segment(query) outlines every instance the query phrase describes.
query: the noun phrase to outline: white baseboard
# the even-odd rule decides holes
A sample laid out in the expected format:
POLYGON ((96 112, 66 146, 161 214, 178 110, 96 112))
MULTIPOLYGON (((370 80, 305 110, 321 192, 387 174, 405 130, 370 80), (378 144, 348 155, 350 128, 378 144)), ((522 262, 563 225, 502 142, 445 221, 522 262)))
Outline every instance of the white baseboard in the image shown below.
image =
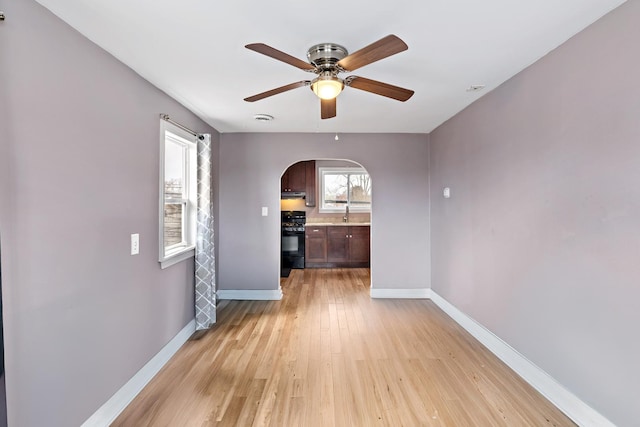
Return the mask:
POLYGON ((216 294, 219 300, 281 300, 283 295, 281 288, 276 290, 217 290, 216 294))
POLYGON ((431 290, 430 297, 433 302, 513 370, 577 424, 584 427, 616 427, 613 423, 565 388, 543 370, 534 364, 490 331, 431 290))
POLYGON ((108 427, 148 383, 191 336, 195 331, 195 319, 190 322, 146 364, 119 390, 90 417, 82 425, 82 427, 108 427))
POLYGON ((412 289, 394 289, 388 288, 384 289, 376 288, 370 288, 370 294, 371 298, 390 299, 428 299, 430 296, 430 289, 426 288, 412 289))

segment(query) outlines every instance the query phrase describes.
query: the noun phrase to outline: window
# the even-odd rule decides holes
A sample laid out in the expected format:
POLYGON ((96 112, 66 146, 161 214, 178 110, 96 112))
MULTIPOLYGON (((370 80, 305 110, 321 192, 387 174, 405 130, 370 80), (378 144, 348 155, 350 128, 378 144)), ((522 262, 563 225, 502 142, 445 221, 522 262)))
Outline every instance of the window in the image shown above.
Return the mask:
POLYGON ((320 212, 344 212, 346 205, 351 211, 370 212, 371 206, 371 181, 369 176, 363 168, 321 168, 319 170, 321 187, 320 191, 321 199, 320 212))
POLYGON ((195 239, 196 207, 196 173, 196 137, 161 119, 160 146, 160 206, 159 259, 162 269, 194 255, 195 239))

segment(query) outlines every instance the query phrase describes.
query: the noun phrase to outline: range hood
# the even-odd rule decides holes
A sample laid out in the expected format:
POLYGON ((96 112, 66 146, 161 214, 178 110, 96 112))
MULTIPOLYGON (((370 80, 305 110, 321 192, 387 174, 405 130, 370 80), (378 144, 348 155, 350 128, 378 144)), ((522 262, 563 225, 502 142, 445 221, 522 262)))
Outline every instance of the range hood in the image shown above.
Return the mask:
POLYGON ((307 196, 305 192, 299 192, 289 191, 287 192, 282 192, 281 195, 281 199, 303 199, 307 196))

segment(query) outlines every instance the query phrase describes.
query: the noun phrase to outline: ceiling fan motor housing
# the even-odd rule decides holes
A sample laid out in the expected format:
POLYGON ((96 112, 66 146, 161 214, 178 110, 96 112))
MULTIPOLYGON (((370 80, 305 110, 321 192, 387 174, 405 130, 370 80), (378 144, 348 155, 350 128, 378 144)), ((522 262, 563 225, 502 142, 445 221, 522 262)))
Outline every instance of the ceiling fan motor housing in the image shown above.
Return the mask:
POLYGON ((308 61, 320 70, 329 70, 334 71, 337 63, 339 61, 348 55, 347 49, 340 45, 333 43, 320 43, 309 48, 307 54, 308 61))

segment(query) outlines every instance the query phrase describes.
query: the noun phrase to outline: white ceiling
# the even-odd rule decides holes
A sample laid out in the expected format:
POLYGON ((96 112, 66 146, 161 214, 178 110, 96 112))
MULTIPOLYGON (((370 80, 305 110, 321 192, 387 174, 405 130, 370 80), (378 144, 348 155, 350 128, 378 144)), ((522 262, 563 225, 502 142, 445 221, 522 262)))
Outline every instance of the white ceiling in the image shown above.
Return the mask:
POLYGON ((177 100, 221 132, 373 132, 428 133, 465 107, 544 55, 625 0, 400 0, 381 2, 354 0, 343 3, 314 3, 291 0, 254 1, 248 0, 213 1, 206 0, 37 0, 41 4, 152 83, 177 100), (252 103, 244 102, 245 97, 314 76, 294 67, 244 48, 245 44, 262 42, 305 61, 308 47, 321 42, 335 42, 353 52, 389 34, 395 34, 408 44, 408 50, 357 70, 354 74, 414 90, 416 95, 404 103, 348 87, 337 99, 337 118, 320 120, 320 102, 306 86, 252 103), (258 113, 273 115, 275 120, 265 123, 252 119, 258 113), (470 85, 486 85, 481 92, 466 92, 470 85))

